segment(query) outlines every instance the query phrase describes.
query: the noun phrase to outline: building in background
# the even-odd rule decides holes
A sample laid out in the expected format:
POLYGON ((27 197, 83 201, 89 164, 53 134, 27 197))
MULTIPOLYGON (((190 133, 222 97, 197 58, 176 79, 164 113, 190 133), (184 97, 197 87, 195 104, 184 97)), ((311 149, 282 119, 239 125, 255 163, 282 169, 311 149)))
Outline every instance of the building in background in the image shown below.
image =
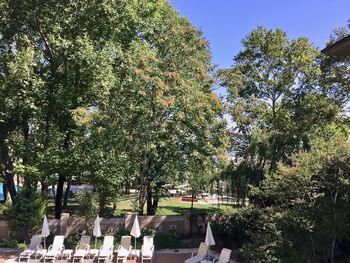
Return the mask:
POLYGON ((350 56, 350 35, 348 35, 348 36, 341 39, 323 49, 321 52, 329 56, 346 57, 350 56))

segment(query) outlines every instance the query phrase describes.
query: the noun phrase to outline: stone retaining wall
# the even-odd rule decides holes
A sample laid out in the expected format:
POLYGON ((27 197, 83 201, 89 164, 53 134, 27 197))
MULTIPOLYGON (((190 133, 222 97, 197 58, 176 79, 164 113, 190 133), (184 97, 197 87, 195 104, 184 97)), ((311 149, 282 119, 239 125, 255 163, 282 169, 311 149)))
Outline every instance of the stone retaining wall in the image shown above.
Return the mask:
MULTIPOLYGON (((165 216, 138 216, 139 224, 141 228, 148 227, 157 229, 157 232, 161 234, 167 234, 172 227, 179 233, 189 233, 190 229, 190 223, 187 216, 179 215, 169 215, 165 216)), ((76 233, 80 233, 91 228, 94 222, 94 218, 87 221, 85 218, 73 218, 67 213, 62 213, 60 220, 54 219, 48 219, 50 232, 56 235, 58 234, 67 236, 76 233)), ((121 218, 102 218, 101 223, 101 231, 103 235, 108 234, 114 234, 123 229, 131 230, 135 215, 131 214, 127 214, 121 218)), ((6 221, 0 221, 0 239, 7 239, 10 237, 10 233, 8 225, 6 221)), ((205 224, 205 219, 199 217, 192 231, 205 231, 204 226, 200 229, 196 228, 196 225, 201 225, 205 224)), ((18 234, 16 238, 22 238, 18 234)))

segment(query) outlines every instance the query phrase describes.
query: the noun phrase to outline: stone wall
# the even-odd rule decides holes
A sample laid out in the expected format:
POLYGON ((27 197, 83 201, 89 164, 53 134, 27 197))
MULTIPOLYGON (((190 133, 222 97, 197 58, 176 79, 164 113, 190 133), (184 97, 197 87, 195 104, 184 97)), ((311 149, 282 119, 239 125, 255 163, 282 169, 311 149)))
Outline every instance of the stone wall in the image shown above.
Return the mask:
MULTIPOLYGON (((159 234, 167 234, 171 228, 175 228, 178 233, 189 233, 190 229, 190 223, 187 216, 179 215, 169 215, 165 216, 138 216, 139 224, 141 228, 146 227, 155 228, 159 234)), ((94 219, 87 220, 84 218, 76 218, 70 217, 68 213, 63 213, 60 220, 54 219, 48 219, 50 232, 58 236, 58 234, 67 236, 76 233, 81 233, 93 227, 94 219)), ((131 214, 127 214, 121 218, 102 218, 101 223, 100 222, 102 235, 114 234, 123 229, 131 230, 135 215, 131 214)), ((0 221, 0 239, 8 239, 10 235, 9 227, 6 221, 0 221)), ((205 224, 205 219, 199 217, 195 225, 201 225, 205 224)), ((191 231, 204 231, 205 228, 199 229, 194 226, 191 231)))

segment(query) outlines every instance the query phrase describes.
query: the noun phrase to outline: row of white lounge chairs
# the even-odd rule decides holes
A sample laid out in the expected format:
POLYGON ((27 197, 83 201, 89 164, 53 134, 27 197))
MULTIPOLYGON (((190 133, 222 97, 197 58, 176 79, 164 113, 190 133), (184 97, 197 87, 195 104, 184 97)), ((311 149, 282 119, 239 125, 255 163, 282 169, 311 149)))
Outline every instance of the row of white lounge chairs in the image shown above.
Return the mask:
MULTIPOLYGON (((114 253, 114 236, 104 236, 103 245, 98 249, 90 249, 90 236, 83 235, 72 256, 72 262, 82 261, 86 258, 92 256, 98 258, 98 263, 102 260, 105 262, 111 261, 114 253)), ((53 244, 48 247, 47 251, 41 249, 41 245, 42 237, 39 235, 34 235, 31 239, 29 246, 19 255, 19 262, 26 259, 29 263, 30 257, 36 257, 39 253, 43 258, 45 263, 49 260, 55 261, 57 258, 61 257, 65 250, 64 243, 64 236, 58 235, 54 238, 53 244)), ((120 245, 117 250, 117 262, 123 261, 132 253, 131 236, 122 236, 120 245)), ((141 261, 142 263, 147 260, 152 262, 154 253, 153 236, 144 236, 143 243, 141 250, 141 261)))

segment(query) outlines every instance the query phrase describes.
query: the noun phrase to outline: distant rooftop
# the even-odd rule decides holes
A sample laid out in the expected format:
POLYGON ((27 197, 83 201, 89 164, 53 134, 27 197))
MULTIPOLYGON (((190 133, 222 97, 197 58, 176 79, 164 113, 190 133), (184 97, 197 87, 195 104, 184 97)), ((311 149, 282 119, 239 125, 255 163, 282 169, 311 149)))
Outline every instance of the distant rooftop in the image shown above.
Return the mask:
POLYGON ((338 41, 328 46, 321 51, 323 53, 329 56, 336 56, 343 57, 350 56, 350 35, 347 36, 338 41))

